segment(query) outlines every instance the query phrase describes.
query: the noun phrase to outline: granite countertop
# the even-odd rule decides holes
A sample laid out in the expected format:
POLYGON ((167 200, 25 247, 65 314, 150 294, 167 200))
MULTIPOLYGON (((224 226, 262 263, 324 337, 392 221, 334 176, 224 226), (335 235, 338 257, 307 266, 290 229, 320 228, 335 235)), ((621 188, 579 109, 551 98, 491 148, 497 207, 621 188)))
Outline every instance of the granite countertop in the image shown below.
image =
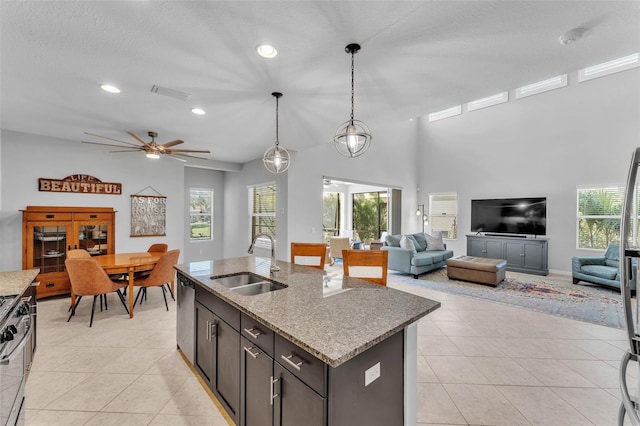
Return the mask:
POLYGON ((281 271, 270 274, 270 259, 250 256, 215 261, 195 262, 176 266, 176 268, 192 278, 203 287, 251 317, 260 321, 282 336, 296 344, 332 367, 338 366, 440 307, 439 302, 336 273, 327 274, 321 270, 278 261, 281 271), (214 279, 247 271, 284 285, 288 288, 251 296, 240 295, 218 283, 214 279))
POLYGON ((23 270, 6 272, 0 272, 0 296, 5 296, 20 295, 28 288, 39 273, 39 269, 31 269, 27 270, 23 270))

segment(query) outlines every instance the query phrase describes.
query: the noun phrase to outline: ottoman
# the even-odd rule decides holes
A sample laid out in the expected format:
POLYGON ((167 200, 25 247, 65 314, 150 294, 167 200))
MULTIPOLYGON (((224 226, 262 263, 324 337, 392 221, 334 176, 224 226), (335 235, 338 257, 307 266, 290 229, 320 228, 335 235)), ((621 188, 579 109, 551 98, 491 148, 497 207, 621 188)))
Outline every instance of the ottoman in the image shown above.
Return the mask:
POLYGON ((469 256, 457 256, 446 260, 447 270, 447 274, 450 279, 455 279, 485 284, 495 286, 504 280, 507 262, 502 259, 485 258, 469 256))

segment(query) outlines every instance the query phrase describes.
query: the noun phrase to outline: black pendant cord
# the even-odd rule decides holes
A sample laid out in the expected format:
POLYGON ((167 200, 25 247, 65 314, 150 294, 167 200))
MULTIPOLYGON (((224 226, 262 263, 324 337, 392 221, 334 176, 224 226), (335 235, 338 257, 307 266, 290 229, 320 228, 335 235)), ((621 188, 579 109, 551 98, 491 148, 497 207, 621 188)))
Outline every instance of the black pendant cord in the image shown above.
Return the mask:
POLYGON ((351 54, 352 58, 351 59, 351 114, 350 119, 351 117, 351 122, 353 125, 354 117, 354 54, 355 54, 352 50, 351 54))
POLYGON ((278 120, 279 112, 279 98, 280 97, 276 96, 276 139, 275 144, 276 142, 276 148, 279 144, 279 134, 278 130, 279 126, 279 118, 278 120))

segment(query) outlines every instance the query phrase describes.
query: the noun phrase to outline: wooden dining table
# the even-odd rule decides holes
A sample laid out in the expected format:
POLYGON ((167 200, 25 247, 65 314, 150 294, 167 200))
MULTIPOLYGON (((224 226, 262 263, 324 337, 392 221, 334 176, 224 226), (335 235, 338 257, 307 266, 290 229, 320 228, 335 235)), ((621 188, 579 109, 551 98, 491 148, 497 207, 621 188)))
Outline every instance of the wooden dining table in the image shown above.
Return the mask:
POLYGON ((129 316, 133 319, 134 303, 134 274, 135 272, 152 270, 164 253, 156 252, 135 252, 131 253, 110 254, 93 257, 108 275, 123 274, 128 274, 129 316))

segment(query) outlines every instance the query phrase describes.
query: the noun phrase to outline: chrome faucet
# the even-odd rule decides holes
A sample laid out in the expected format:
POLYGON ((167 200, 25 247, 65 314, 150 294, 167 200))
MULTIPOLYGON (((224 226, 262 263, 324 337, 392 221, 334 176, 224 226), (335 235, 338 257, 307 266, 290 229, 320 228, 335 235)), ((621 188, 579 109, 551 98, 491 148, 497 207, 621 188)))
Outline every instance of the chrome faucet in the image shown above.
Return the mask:
POLYGON ((270 272, 276 272, 280 270, 280 267, 276 264, 275 255, 275 243, 273 239, 270 235, 263 233, 259 233, 254 237, 252 242, 248 250, 248 254, 253 254, 253 250, 257 239, 261 237, 265 237, 269 239, 271 244, 271 259, 270 272))

